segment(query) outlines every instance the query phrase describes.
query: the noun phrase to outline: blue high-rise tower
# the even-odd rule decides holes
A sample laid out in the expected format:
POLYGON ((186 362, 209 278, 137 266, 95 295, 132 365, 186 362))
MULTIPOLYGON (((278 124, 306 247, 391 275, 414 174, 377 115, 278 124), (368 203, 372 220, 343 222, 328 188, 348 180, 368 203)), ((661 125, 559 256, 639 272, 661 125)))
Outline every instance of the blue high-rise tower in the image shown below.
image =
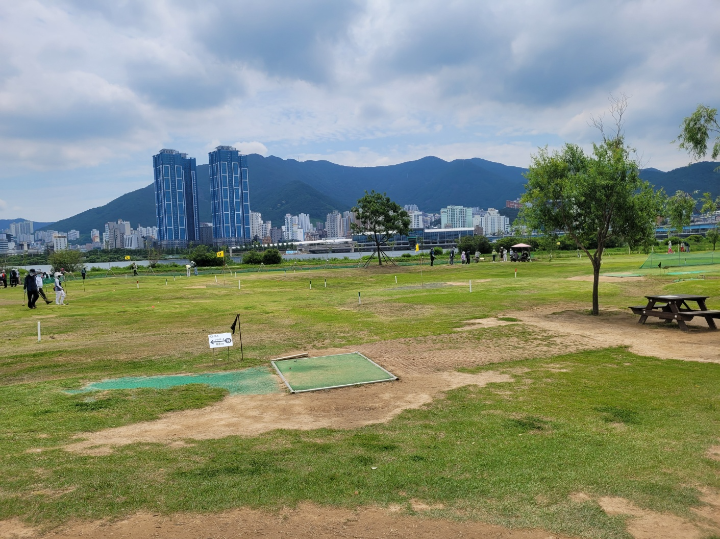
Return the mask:
POLYGON ((153 156, 156 215, 158 231, 158 240, 163 247, 187 247, 189 242, 199 242, 198 194, 196 176, 196 158, 188 158, 186 154, 170 149, 162 149, 157 155, 153 156))
POLYGON ((215 151, 209 153, 209 171, 211 194, 211 204, 213 231, 213 239, 216 245, 239 245, 251 241, 250 230, 250 212, 247 156, 242 155, 235 148, 228 146, 218 146, 215 151))

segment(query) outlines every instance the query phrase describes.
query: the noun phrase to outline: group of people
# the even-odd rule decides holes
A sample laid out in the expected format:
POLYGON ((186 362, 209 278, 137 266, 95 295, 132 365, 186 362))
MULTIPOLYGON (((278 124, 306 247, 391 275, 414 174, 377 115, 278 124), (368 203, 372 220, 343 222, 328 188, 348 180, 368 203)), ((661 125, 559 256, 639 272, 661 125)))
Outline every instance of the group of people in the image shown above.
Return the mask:
POLYGON ((10 287, 15 287, 19 285, 19 273, 17 269, 11 269, 8 275, 4 269, 0 274, 0 283, 4 288, 8 288, 8 280, 10 287))
POLYGON ((515 251, 511 248, 508 250, 501 246, 499 254, 494 248, 492 254, 492 261, 496 263, 496 259, 499 255, 501 261, 506 262, 509 260, 512 262, 525 262, 530 260, 530 256, 528 251, 515 251))
MULTIPOLYGON (((30 269, 23 282, 23 288, 27 295, 28 308, 35 309, 37 300, 41 297, 48 304, 52 303, 45 294, 43 289, 44 279, 50 279, 50 276, 44 272, 37 273, 34 269, 30 269)), ((54 289, 56 297, 54 302, 58 305, 65 305, 64 299, 66 295, 63 285, 63 278, 60 272, 54 273, 54 289)))

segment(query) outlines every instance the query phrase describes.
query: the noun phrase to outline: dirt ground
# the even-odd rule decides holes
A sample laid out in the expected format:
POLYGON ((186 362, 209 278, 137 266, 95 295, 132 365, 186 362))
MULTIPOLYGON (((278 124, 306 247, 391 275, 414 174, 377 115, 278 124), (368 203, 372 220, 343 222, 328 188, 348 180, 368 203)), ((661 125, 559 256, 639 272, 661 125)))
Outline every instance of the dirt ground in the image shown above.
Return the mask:
MULTIPOLYGON (((475 375, 456 372, 457 367, 469 367, 613 346, 627 346, 632 352, 661 358, 720 363, 720 334, 703 327, 704 322, 690 323, 691 331, 685 334, 675 326, 662 323, 637 324, 637 317, 620 310, 603 312, 599 318, 558 306, 555 313, 546 309, 504 315, 519 319, 518 323, 489 319, 471 320, 456 334, 366 344, 355 348, 398 376, 399 381, 309 393, 233 396, 204 409, 170 413, 157 420, 78 436, 78 441, 65 448, 70 451, 96 455, 112 453, 113 447, 138 442, 162 442, 176 446, 191 444, 193 439, 219 438, 231 435, 251 436, 275 429, 355 428, 364 425, 388 421, 405 409, 417 408, 441 396, 444 391, 469 384, 482 385, 512 381, 510 376, 492 370, 475 375), (508 344, 503 336, 492 331, 515 332, 524 336, 508 344)), ((116 523, 97 522, 69 524, 57 537, 217 537, 455 537, 547 538, 556 536, 542 531, 510 530, 483 524, 406 516, 386 509, 366 508, 353 511, 304 505, 296 509, 272 513, 241 509, 214 515, 187 515, 165 516, 140 514, 116 523)), ((620 498, 595 500, 609 514, 628 515, 628 532, 637 539, 670 537, 688 539, 706 536, 709 529, 720 531, 720 522, 704 531, 686 520, 641 509, 620 498)), ((0 537, 36 537, 36 532, 16 521, 0 522, 0 537)), ((708 493, 708 515, 699 515, 710 523, 714 514, 720 514, 720 495, 708 493)), ((312 356, 352 351, 354 349, 309 350, 312 356)), ((433 510, 417 502, 416 511, 433 510)))
MULTIPOLYGON (((319 507, 312 504, 303 504, 294 509, 287 509, 277 512, 269 512, 247 509, 238 509, 217 514, 205 515, 180 514, 164 516, 142 513, 114 523, 103 521, 72 523, 53 532, 48 537, 67 539, 81 537, 89 539, 123 538, 142 539, 168 538, 181 539, 205 539, 267 537, 328 539, 333 538, 376 538, 417 539, 456 538, 511 539, 560 539, 564 537, 539 530, 513 530, 478 522, 460 522, 399 514, 401 508, 382 509, 368 508, 353 510, 319 507)), ((0 539, 36 537, 36 531, 17 521, 0 522, 0 539)), ((433 509, 419 502, 414 502, 416 512, 425 512, 433 509)))

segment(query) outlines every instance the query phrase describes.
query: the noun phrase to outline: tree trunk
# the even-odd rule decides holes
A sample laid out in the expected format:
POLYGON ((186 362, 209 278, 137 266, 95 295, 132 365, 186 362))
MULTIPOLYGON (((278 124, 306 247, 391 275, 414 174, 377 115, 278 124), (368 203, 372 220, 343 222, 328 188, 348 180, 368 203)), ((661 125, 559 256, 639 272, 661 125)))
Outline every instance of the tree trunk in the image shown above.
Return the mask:
POLYGON ((380 248, 380 244, 379 240, 376 235, 375 240, 376 244, 377 252, 379 263, 380 266, 382 266, 382 261, 380 248))
POLYGON ((592 302, 593 302, 591 314, 596 316, 599 315, 599 283, 600 269, 601 265, 599 260, 594 259, 592 260, 593 270, 593 289, 592 302))

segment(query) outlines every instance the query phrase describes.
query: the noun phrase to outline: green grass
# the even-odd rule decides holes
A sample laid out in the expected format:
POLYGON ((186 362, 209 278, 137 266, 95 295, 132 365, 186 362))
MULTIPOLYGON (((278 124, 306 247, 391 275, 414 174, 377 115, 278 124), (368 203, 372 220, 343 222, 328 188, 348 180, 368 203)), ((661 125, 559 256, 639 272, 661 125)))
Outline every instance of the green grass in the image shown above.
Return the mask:
MULTIPOLYGON (((215 511, 240 506, 274 508, 306 501, 341 506, 401 504, 411 511, 411 498, 444 505, 438 516, 479 519, 511 526, 534 527, 586 537, 626 537, 623 518, 607 516, 595 502, 573 503, 567 496, 579 490, 593 496, 622 496, 642 507, 692 518, 691 507, 698 505, 699 486, 720 489, 720 464, 703 456, 720 433, 720 365, 643 358, 618 349, 480 367, 471 371, 505 370, 515 377, 512 383, 457 389, 419 410, 406 411, 389 423, 351 430, 276 431, 260 436, 194 441, 191 447, 172 448, 158 444, 129 444, 105 456, 82 456, 61 449, 77 434, 150 420, 167 411, 202 408, 224 397, 224 390, 193 384, 166 390, 140 389, 69 395, 63 391, 111 377, 220 371, 268 364, 268 359, 296 351, 337 347, 401 338, 475 339, 478 345, 538 339, 538 335, 521 323, 458 334, 453 331, 472 319, 491 317, 517 323, 512 313, 540 307, 581 310, 589 308, 592 283, 567 278, 592 273, 585 259, 561 259, 548 263, 358 269, 320 269, 299 273, 260 273, 241 276, 242 290, 234 279, 209 276, 175 279, 140 276, 140 290, 132 279, 111 278, 69 283, 68 307, 22 308, 17 289, 0 289, 0 319, 4 320, 0 344, 0 520, 13 517, 50 526, 76 518, 116 517, 138 511, 215 511), (207 346, 207 334, 226 331, 237 313, 241 314, 245 363, 215 361, 207 346), (471 279, 491 279, 468 286, 453 286, 471 279), (37 343, 37 321, 42 323, 43 340, 37 343), (451 283, 443 287, 425 288, 426 283, 451 283)), ((600 284, 601 308, 624 308, 658 292, 718 294, 713 279, 676 283, 659 272, 647 272, 646 280, 600 284)), ((635 272, 646 256, 609 256, 602 272, 635 272)), ((708 308, 720 308, 717 295, 709 300, 708 308)))

